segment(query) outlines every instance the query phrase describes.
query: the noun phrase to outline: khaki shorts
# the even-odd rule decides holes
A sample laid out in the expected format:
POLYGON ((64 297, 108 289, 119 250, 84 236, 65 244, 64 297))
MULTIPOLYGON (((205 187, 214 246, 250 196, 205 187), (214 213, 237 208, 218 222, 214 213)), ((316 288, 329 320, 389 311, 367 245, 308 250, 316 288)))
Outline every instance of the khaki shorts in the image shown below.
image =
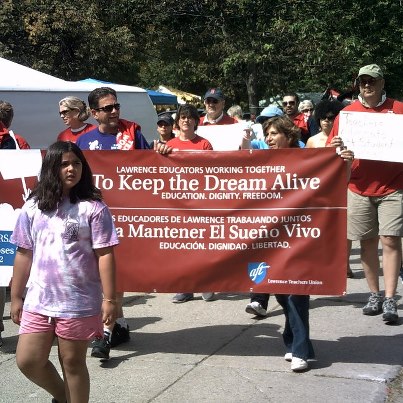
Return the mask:
POLYGON ((347 238, 350 240, 366 240, 381 235, 403 237, 403 190, 399 190, 382 197, 368 196, 363 196, 348 190, 347 227, 347 238))

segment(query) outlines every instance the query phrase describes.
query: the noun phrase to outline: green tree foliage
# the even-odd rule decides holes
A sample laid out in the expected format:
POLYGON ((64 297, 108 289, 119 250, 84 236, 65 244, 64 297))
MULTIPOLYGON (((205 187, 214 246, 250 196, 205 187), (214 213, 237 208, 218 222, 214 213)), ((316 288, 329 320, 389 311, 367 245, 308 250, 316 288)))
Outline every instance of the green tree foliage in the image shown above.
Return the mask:
POLYGON ((401 0, 281 0, 121 0, 112 4, 105 0, 89 0, 79 3, 67 3, 61 0, 3 0, 0 16, 1 43, 0 55, 10 59, 66 79, 93 77, 109 81, 152 87, 163 84, 202 95, 208 87, 220 85, 233 101, 254 108, 260 99, 287 91, 324 91, 327 85, 342 91, 351 87, 359 67, 368 63, 378 63, 384 68, 387 76, 387 91, 391 96, 402 97, 403 87, 401 79, 403 31, 403 6, 401 0))
POLYGON ((118 80, 128 75, 136 77, 137 69, 134 56, 137 44, 134 36, 126 26, 107 26, 100 18, 100 11, 98 5, 93 2, 69 2, 54 0, 34 0, 16 1, 6 0, 0 12, 0 27, 6 27, 6 33, 0 49, 0 54, 13 60, 50 74, 66 79, 75 80, 91 76, 99 78, 107 77, 112 80, 118 80))

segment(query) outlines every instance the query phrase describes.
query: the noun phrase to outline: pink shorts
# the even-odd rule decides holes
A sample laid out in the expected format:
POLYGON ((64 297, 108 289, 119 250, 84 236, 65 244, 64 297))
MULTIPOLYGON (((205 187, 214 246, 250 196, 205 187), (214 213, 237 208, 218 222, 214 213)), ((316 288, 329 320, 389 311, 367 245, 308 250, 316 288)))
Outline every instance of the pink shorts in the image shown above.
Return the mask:
POLYGON ((73 340, 91 340, 98 337, 102 337, 103 333, 103 327, 101 315, 87 317, 73 318, 53 318, 37 313, 23 311, 19 330, 19 334, 37 333, 44 332, 53 332, 55 335, 64 339, 73 340))

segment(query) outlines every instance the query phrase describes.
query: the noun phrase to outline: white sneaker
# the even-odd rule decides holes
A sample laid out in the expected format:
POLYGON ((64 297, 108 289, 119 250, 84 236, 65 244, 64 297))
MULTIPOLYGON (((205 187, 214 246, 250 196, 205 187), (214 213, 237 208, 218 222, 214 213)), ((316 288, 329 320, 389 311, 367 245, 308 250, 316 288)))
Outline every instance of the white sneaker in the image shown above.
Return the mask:
POLYGON ((214 298, 215 294, 214 292, 211 292, 207 293, 202 293, 202 299, 207 302, 212 301, 214 298))
POLYGON ((293 357, 292 358, 292 353, 290 352, 286 353, 284 356, 284 360, 290 362, 291 362, 293 357))
POLYGON ((302 371, 308 368, 308 364, 307 361, 297 357, 292 357, 291 366, 291 370, 296 371, 302 371))
POLYGON ((246 305, 245 312, 246 310, 246 312, 256 316, 264 317, 267 316, 267 312, 266 309, 263 308, 259 302, 255 301, 254 301, 246 305))

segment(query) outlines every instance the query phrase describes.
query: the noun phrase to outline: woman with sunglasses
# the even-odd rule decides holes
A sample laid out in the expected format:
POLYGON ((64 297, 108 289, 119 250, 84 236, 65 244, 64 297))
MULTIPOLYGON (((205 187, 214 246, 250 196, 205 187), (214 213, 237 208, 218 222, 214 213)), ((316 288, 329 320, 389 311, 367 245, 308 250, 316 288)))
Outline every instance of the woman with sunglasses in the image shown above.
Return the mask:
POLYGON ((69 127, 60 133, 57 138, 58 141, 70 141, 75 143, 80 135, 96 128, 95 125, 85 122, 90 116, 90 111, 85 102, 76 97, 70 96, 59 101, 59 114, 64 123, 69 127))
POLYGON ((336 117, 343 108, 343 104, 336 100, 321 100, 317 105, 314 112, 314 117, 317 123, 321 130, 319 133, 309 138, 306 145, 307 148, 318 148, 326 146, 326 142, 331 131, 332 130, 334 121, 336 117))
POLYGON ((150 145, 150 149, 154 149, 157 144, 165 144, 171 139, 175 138, 175 134, 173 131, 174 120, 169 112, 158 116, 157 125, 157 129, 158 139, 152 140, 149 145, 150 145))
POLYGON ((298 111, 303 114, 304 118, 304 120, 306 123, 311 116, 314 109, 314 108, 313 104, 311 100, 306 99, 301 102, 298 107, 298 111))
MULTIPOLYGON (((309 138, 306 145, 307 148, 319 148, 326 147, 326 143, 329 135, 333 127, 334 121, 336 117, 344 107, 342 103, 337 100, 330 100, 326 99, 319 102, 316 107, 314 113, 314 117, 318 126, 321 130, 319 133, 309 138)), ((347 266, 347 278, 354 278, 354 274, 350 266, 348 257, 347 266)), ((348 244, 348 250, 352 249, 351 248, 351 244, 348 244)))

